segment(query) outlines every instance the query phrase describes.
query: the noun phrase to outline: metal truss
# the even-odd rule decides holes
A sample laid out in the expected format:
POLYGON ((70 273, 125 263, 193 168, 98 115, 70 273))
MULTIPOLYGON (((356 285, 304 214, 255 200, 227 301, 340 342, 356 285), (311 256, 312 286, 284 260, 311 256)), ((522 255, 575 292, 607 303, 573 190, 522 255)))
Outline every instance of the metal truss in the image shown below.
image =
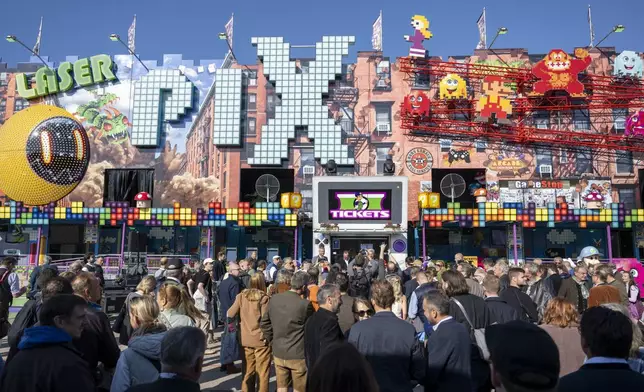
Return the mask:
POLYGON ((572 97, 564 92, 552 92, 542 96, 532 94, 532 85, 537 79, 533 76, 530 68, 517 68, 471 63, 444 62, 439 60, 425 59, 399 58, 400 70, 407 75, 407 80, 411 83, 421 78, 430 80, 429 97, 431 101, 429 116, 420 117, 411 115, 403 105, 401 109, 401 127, 410 135, 434 135, 444 138, 464 140, 485 140, 491 143, 499 142, 516 144, 553 147, 582 150, 593 149, 593 155, 613 156, 620 152, 644 153, 644 140, 637 137, 624 137, 622 128, 617 126, 616 116, 644 108, 644 86, 639 79, 623 78, 590 74, 580 74, 579 79, 585 86, 586 97, 572 97), (477 97, 481 95, 482 79, 489 74, 503 77, 515 92, 509 98, 513 104, 512 125, 499 125, 495 123, 474 122, 477 97), (437 100, 438 82, 448 74, 457 74, 468 81, 468 95, 467 99, 447 100, 437 100))

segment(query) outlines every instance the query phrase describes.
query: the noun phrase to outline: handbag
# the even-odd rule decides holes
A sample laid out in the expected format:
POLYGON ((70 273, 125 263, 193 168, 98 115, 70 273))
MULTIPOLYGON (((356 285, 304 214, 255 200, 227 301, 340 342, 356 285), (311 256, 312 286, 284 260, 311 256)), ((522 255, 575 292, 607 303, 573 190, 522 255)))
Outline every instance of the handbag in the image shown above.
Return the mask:
POLYGON ((468 314, 461 303, 455 298, 450 298, 459 307, 463 314, 473 333, 476 345, 480 352, 481 356, 485 361, 489 361, 490 357, 490 354, 485 337, 485 328, 476 329, 473 324, 468 314))
POLYGON ((114 322, 112 327, 112 331, 116 333, 121 333, 124 324, 124 320, 127 312, 125 303, 124 303, 117 317, 114 322))
POLYGON ((199 290, 195 290, 195 291, 193 295, 193 299, 195 302, 195 307, 202 312, 206 312, 207 311, 206 304, 206 299, 203 295, 199 290))

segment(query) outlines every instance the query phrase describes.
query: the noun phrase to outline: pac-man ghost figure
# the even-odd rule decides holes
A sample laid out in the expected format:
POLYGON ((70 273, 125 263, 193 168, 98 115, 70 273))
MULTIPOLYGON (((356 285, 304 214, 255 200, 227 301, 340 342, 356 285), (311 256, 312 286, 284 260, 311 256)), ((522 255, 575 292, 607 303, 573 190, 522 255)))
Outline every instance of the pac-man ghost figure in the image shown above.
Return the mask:
POLYGON ((624 136, 635 136, 644 137, 644 109, 641 109, 626 118, 624 136))
POLYGON ((643 76, 643 63, 641 58, 639 54, 633 51, 625 50, 618 55, 615 60, 614 65, 613 72, 614 76, 626 76, 642 78, 643 76))
POLYGON ((429 99, 425 93, 417 90, 404 97, 404 108, 405 112, 414 116, 424 117, 429 115, 430 108, 430 104, 429 99))
POLYGON ((453 74, 448 74, 440 81, 439 88, 439 95, 440 99, 462 99, 467 97, 467 86, 465 81, 459 75, 453 74))

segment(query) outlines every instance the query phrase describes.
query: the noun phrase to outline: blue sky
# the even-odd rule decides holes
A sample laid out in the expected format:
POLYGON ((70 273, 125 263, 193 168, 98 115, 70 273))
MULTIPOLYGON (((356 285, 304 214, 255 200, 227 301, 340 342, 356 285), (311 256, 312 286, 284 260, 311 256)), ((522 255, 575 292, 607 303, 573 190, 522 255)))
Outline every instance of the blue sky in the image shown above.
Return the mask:
MULTIPOLYGON (((89 56, 100 53, 115 54, 123 53, 119 46, 108 39, 109 33, 117 33, 125 38, 133 15, 137 14, 137 51, 143 58, 162 60, 162 54, 181 53, 184 59, 202 59, 223 58, 227 49, 225 42, 216 38, 231 14, 235 12, 234 50, 240 62, 255 63, 256 53, 250 42, 251 36, 282 36, 292 44, 313 44, 324 35, 356 35, 356 42, 351 53, 371 49, 371 25, 382 8, 384 16, 384 52, 392 57, 406 56, 409 45, 402 39, 403 35, 412 33, 409 20, 413 14, 423 14, 429 18, 434 37, 425 45, 433 56, 461 55, 471 53, 478 40, 476 21, 484 5, 487 9, 488 43, 499 26, 509 28, 509 33, 499 38, 494 47, 523 47, 534 53, 543 53, 553 48, 561 48, 572 52, 572 47, 588 45, 589 37, 586 10, 589 0, 545 0, 541 1, 511 0, 480 1, 476 0, 415 2, 395 0, 354 1, 324 0, 305 1, 283 0, 255 0, 224 2, 220 0, 116 0, 110 1, 64 0, 57 2, 41 0, 22 1, 6 0, 0 12, 0 35, 14 34, 31 46, 35 42, 40 14, 45 17, 41 54, 48 56, 54 61, 64 60, 67 55, 89 56)), ((644 52, 644 0, 591 0, 597 41, 616 24, 625 24, 626 31, 612 36, 602 45, 616 46, 618 51, 626 49, 644 52)), ((29 54, 17 45, 1 40, 0 57, 11 65, 28 60, 29 54)), ((310 57, 313 52, 297 48, 292 55, 310 57)))

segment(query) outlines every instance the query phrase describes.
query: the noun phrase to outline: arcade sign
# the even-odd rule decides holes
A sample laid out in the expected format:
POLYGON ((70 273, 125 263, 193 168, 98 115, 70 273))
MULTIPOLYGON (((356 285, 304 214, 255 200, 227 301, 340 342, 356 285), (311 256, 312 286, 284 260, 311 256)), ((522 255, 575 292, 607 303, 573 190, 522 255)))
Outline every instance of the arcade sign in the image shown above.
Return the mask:
POLYGON ((55 70, 48 67, 42 67, 37 70, 34 76, 35 86, 31 88, 26 74, 22 73, 16 75, 16 84, 19 95, 23 98, 28 99, 32 99, 49 95, 65 92, 73 88, 75 84, 82 87, 86 87, 97 84, 115 80, 114 65, 111 58, 107 55, 102 54, 82 59, 73 62, 64 62, 55 70))
POLYGON ((329 190, 329 206, 328 219, 333 220, 387 220, 391 219, 391 190, 340 191, 336 190, 329 190))
POLYGON ((513 189, 568 189, 571 185, 570 181, 564 180, 545 180, 535 181, 529 180, 531 181, 508 181, 508 188, 513 189))

